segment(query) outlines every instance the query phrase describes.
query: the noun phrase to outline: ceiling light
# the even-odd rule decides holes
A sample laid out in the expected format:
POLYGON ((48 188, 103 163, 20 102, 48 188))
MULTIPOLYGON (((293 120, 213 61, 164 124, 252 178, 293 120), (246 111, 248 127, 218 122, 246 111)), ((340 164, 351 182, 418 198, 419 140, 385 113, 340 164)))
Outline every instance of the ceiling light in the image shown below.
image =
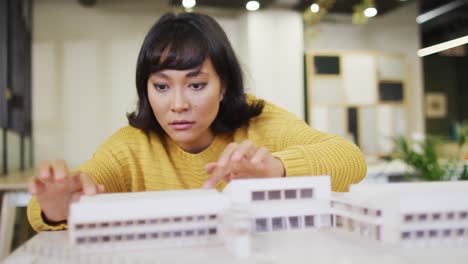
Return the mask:
POLYGON ((259 9, 260 5, 258 1, 250 1, 246 3, 246 9, 249 11, 255 11, 259 9))
POLYGON ((311 5, 310 8, 313 13, 318 13, 320 9, 320 6, 317 4, 315 3, 311 5))
POLYGON ((193 8, 196 4, 196 0, 183 0, 182 3, 183 7, 186 8, 193 8))
POLYGON ((421 49, 416 54, 420 57, 422 57, 436 53, 449 49, 466 44, 468 43, 468 35, 463 37, 445 42, 425 48, 421 49))
POLYGON ((367 17, 373 17, 377 15, 377 9, 373 7, 368 7, 370 8, 366 8, 364 11, 364 15, 367 17))

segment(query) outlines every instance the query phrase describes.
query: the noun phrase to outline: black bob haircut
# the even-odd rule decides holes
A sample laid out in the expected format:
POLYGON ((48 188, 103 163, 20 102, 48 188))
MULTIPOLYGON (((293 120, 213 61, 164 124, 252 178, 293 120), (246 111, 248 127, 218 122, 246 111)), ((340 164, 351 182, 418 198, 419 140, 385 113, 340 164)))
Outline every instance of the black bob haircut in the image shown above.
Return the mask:
POLYGON ((211 127, 212 133, 227 133, 243 126, 247 126, 251 118, 257 116, 263 111, 264 101, 257 100, 247 104, 244 88, 242 72, 241 68, 229 41, 224 31, 214 19, 206 15, 194 13, 183 13, 176 15, 172 13, 166 13, 154 24, 146 36, 137 59, 136 78, 136 85, 138 96, 137 110, 126 115, 130 125, 146 132, 154 131, 159 135, 166 135, 153 113, 147 96, 147 82, 151 74, 165 69, 182 70, 191 69, 202 65, 206 58, 211 59, 212 64, 220 79, 224 95, 220 105, 219 111, 211 127))

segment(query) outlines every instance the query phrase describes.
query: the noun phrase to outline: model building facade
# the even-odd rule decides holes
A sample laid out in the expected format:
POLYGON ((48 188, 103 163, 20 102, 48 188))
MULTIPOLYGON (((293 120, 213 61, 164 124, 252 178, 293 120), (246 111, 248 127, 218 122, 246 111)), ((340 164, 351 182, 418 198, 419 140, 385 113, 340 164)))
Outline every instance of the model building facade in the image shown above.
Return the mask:
POLYGON ((71 242, 77 245, 116 245, 124 243, 128 245, 156 245, 169 246, 223 243, 239 256, 247 256, 250 251, 250 238, 252 233, 279 232, 289 230, 296 230, 324 228, 353 233, 364 238, 395 244, 416 245, 426 245, 440 242, 444 245, 451 245, 468 241, 468 182, 409 183, 403 184, 367 184, 353 185, 348 193, 332 193, 330 177, 325 176, 233 180, 221 193, 213 190, 186 190, 99 195, 90 197, 83 197, 81 201, 71 206, 69 225, 71 242))

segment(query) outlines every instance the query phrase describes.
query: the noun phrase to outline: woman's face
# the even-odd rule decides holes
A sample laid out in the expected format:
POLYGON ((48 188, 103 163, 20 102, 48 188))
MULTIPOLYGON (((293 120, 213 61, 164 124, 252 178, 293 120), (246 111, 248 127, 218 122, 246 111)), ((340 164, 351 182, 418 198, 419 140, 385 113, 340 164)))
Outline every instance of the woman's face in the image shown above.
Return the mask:
POLYGON ((223 95, 220 79, 212 65, 211 60, 207 58, 202 65, 196 68, 187 70, 164 70, 151 74, 148 79, 147 88, 149 101, 154 114, 157 120, 166 133, 175 141, 177 145, 186 151, 192 153, 197 153, 207 148, 211 143, 214 137, 210 127, 216 116, 219 110, 219 105, 223 95))

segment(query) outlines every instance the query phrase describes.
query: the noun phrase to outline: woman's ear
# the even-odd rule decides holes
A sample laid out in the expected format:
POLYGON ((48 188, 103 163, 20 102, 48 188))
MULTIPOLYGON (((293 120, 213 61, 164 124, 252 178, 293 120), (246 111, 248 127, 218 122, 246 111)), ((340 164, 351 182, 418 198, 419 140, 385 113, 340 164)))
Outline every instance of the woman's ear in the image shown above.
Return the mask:
POLYGON ((225 89, 224 86, 221 90, 220 97, 219 101, 221 102, 224 98, 225 93, 225 89))

